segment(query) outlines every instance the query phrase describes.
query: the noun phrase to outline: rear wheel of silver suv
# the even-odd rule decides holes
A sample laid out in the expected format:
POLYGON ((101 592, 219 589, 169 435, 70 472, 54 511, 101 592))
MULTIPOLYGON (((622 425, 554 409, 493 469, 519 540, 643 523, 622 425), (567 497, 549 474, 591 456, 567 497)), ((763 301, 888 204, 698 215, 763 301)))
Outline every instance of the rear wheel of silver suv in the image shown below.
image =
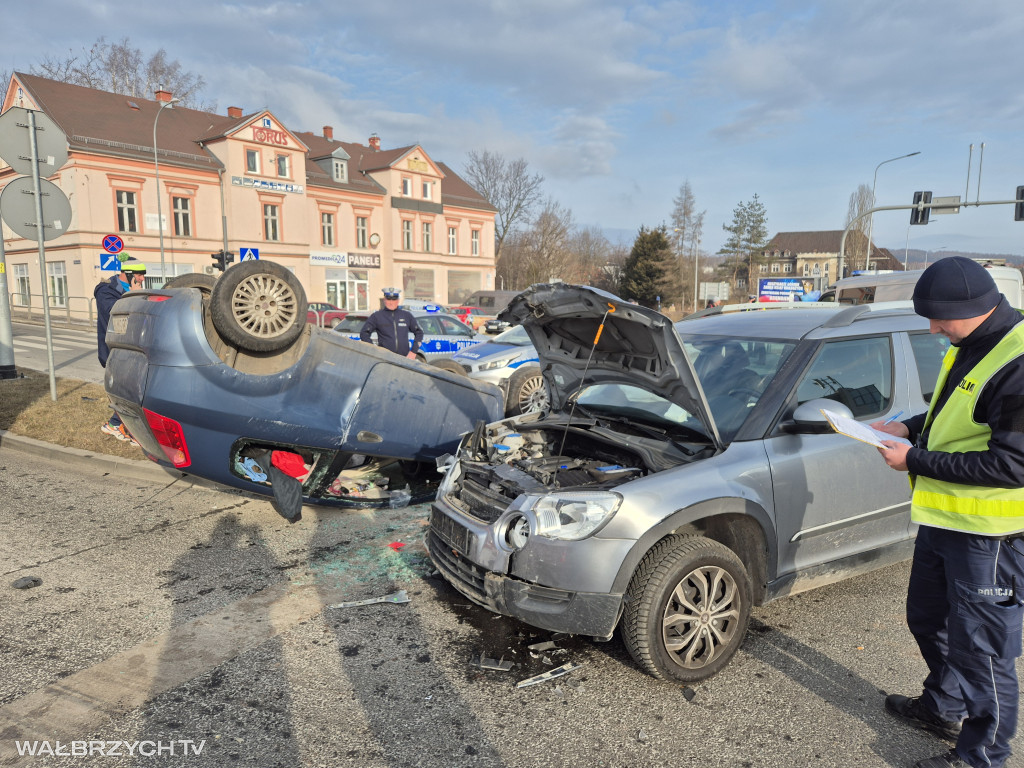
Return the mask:
POLYGON ((620 626, 625 645, 636 661, 649 673, 660 679, 693 683, 710 677, 722 669, 740 646, 748 625, 752 599, 752 591, 747 573, 740 559, 724 545, 704 537, 673 536, 660 541, 642 560, 630 583, 627 602, 620 626))

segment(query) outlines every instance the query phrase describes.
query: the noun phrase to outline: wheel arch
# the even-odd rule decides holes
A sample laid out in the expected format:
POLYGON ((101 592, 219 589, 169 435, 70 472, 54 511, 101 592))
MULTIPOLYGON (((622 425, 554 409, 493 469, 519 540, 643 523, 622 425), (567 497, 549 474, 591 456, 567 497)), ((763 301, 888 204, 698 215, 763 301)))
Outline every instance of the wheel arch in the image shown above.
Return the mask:
POLYGON ((769 515, 761 506, 749 500, 740 498, 719 498, 705 501, 674 513, 646 532, 632 548, 620 567, 613 585, 613 593, 625 593, 635 571, 648 552, 661 540, 672 535, 700 535, 723 544, 737 555, 747 570, 751 583, 754 605, 761 605, 767 600, 766 585, 777 567, 777 549, 770 545, 772 527, 769 515))

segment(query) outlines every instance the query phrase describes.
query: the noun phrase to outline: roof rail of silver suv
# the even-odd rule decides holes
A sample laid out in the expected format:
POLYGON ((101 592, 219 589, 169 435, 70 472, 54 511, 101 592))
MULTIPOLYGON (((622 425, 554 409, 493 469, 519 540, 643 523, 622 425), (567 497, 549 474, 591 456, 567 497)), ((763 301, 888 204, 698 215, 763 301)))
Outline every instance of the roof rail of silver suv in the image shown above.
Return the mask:
POLYGON ((913 309, 913 302, 909 300, 881 302, 855 305, 839 312, 828 319, 821 327, 845 327, 860 319, 864 319, 865 315, 879 316, 887 312, 903 314, 906 309, 913 309))

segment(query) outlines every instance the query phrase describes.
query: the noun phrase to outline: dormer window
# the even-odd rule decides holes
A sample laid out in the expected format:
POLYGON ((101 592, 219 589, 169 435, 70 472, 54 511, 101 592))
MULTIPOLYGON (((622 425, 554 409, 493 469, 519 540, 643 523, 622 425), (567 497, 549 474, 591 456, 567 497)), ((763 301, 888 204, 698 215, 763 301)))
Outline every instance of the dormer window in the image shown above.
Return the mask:
POLYGON ((333 181, 344 183, 347 182, 347 162, 336 158, 333 162, 333 181))

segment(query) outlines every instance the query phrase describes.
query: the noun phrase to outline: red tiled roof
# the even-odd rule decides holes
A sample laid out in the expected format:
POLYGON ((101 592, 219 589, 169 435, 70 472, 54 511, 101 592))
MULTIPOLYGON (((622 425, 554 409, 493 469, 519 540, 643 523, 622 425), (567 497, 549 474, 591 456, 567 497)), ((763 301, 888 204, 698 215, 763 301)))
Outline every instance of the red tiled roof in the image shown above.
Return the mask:
MULTIPOLYGON (((843 230, 830 230, 826 231, 782 232, 776 234, 765 247, 764 252, 780 251, 796 255, 816 253, 838 254, 842 237, 843 230)), ((855 245, 866 236, 857 231, 852 231, 847 235, 846 244, 847 254, 855 245)), ((873 243, 872 248, 872 258, 884 256, 882 251, 873 243)), ((859 244, 863 252, 863 243, 859 244)))

